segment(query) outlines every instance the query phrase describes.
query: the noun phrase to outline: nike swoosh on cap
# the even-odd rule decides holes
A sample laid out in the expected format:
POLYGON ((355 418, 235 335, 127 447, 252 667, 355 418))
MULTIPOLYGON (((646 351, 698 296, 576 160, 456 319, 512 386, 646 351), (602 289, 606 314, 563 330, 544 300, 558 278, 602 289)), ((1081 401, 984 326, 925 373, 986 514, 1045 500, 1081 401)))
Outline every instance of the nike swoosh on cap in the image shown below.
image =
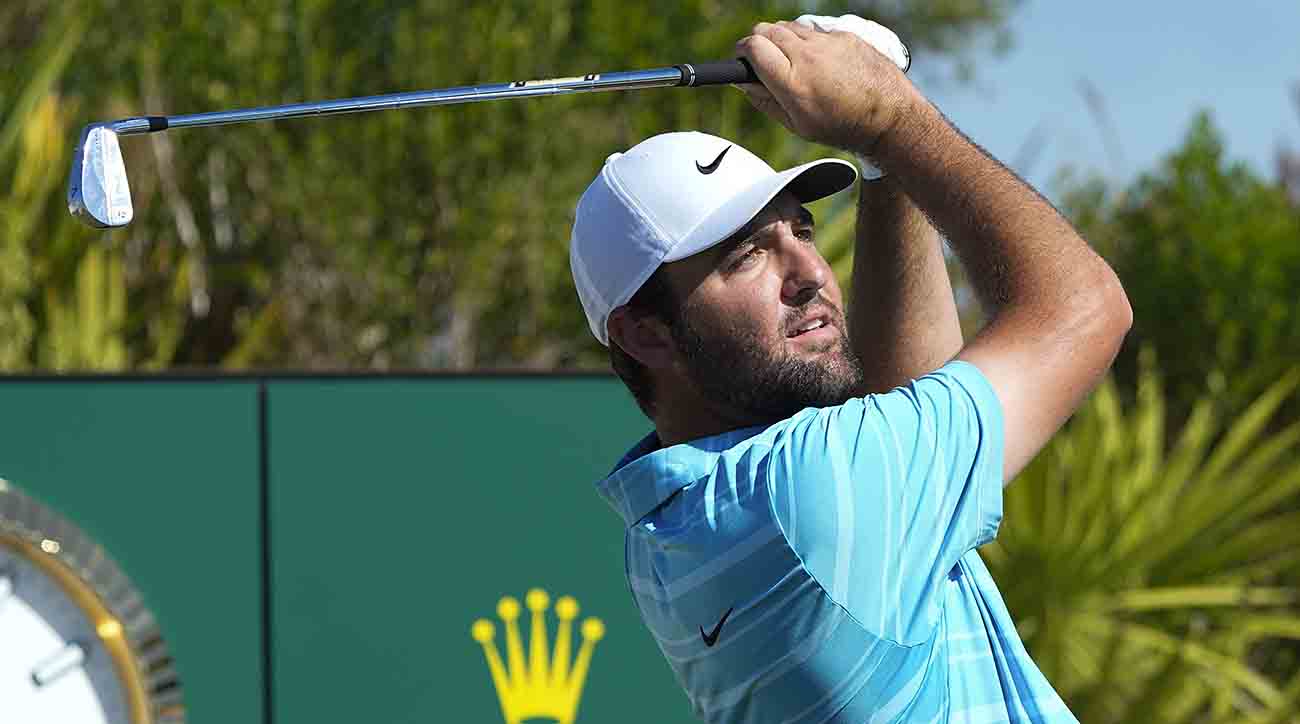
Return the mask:
POLYGON ((698 162, 694 162, 698 171, 703 174, 708 175, 716 171, 724 157, 732 146, 727 146, 717 157, 714 161, 706 166, 701 166, 698 162))

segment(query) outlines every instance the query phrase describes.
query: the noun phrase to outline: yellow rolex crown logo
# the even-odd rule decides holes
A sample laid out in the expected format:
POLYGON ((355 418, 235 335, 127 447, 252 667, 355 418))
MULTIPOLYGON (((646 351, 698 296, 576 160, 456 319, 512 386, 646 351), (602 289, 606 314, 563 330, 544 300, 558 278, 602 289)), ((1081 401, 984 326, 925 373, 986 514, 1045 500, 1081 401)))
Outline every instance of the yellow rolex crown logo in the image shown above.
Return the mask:
POLYGON ((598 618, 586 618, 580 628, 582 640, 575 660, 570 664, 572 641, 572 624, 579 611, 578 603, 571 596, 563 596, 556 601, 555 612, 559 622, 553 655, 548 651, 545 614, 551 602, 546 591, 535 588, 528 591, 524 602, 531 613, 529 651, 526 665, 518 623, 521 607, 515 598, 507 596, 500 599, 496 610, 505 627, 508 669, 503 663, 494 640, 495 630, 491 620, 479 619, 472 624, 472 637, 482 645, 492 679, 498 695, 506 724, 517 724, 531 718, 550 718, 561 724, 572 724, 576 715, 580 697, 595 645, 605 634, 604 624, 598 618))

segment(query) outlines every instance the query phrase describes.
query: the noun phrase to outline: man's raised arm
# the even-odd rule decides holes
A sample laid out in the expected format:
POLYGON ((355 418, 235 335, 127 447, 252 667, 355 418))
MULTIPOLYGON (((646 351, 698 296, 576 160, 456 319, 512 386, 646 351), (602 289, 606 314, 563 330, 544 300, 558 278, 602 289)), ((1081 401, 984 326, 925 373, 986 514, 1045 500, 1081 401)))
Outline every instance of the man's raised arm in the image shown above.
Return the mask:
POLYGON ((956 355, 963 346, 962 333, 939 235, 892 176, 861 182, 850 298, 847 315, 851 343, 863 363, 865 392, 884 392, 937 369, 956 355))
POLYGON ((900 183, 904 191, 950 240, 991 320, 957 357, 977 366, 991 384, 1001 404, 1004 424, 1004 480, 1012 479, 1044 445, 1106 373, 1132 321, 1131 307, 1115 274, 1042 196, 956 130, 892 63, 854 35, 843 33, 816 33, 790 23, 761 24, 737 45, 764 83, 746 89, 755 104, 802 137, 868 155, 900 183))

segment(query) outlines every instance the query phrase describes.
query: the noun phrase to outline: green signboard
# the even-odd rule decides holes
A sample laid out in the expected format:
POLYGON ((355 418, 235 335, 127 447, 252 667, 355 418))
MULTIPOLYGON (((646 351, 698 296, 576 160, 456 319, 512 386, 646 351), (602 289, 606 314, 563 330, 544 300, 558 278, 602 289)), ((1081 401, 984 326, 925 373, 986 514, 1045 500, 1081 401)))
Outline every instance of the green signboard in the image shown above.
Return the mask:
POLYGON ((155 611, 182 676, 188 722, 382 721, 387 722, 693 722, 664 659, 639 620, 623 575, 623 524, 598 496, 593 485, 650 426, 613 376, 515 376, 301 377, 260 378, 0 381, 0 474, 74 521, 112 553, 155 611))

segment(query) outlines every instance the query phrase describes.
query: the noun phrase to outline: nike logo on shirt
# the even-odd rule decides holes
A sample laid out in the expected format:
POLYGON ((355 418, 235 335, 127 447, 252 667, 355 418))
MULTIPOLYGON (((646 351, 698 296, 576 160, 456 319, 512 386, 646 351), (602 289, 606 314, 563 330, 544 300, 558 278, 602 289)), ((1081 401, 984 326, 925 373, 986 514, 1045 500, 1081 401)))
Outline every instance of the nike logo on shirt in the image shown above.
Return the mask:
POLYGON ((723 615, 717 624, 711 632, 705 633, 701 625, 700 629, 701 635, 706 646, 711 647, 716 643, 722 627, 734 607, 729 609, 723 615))

